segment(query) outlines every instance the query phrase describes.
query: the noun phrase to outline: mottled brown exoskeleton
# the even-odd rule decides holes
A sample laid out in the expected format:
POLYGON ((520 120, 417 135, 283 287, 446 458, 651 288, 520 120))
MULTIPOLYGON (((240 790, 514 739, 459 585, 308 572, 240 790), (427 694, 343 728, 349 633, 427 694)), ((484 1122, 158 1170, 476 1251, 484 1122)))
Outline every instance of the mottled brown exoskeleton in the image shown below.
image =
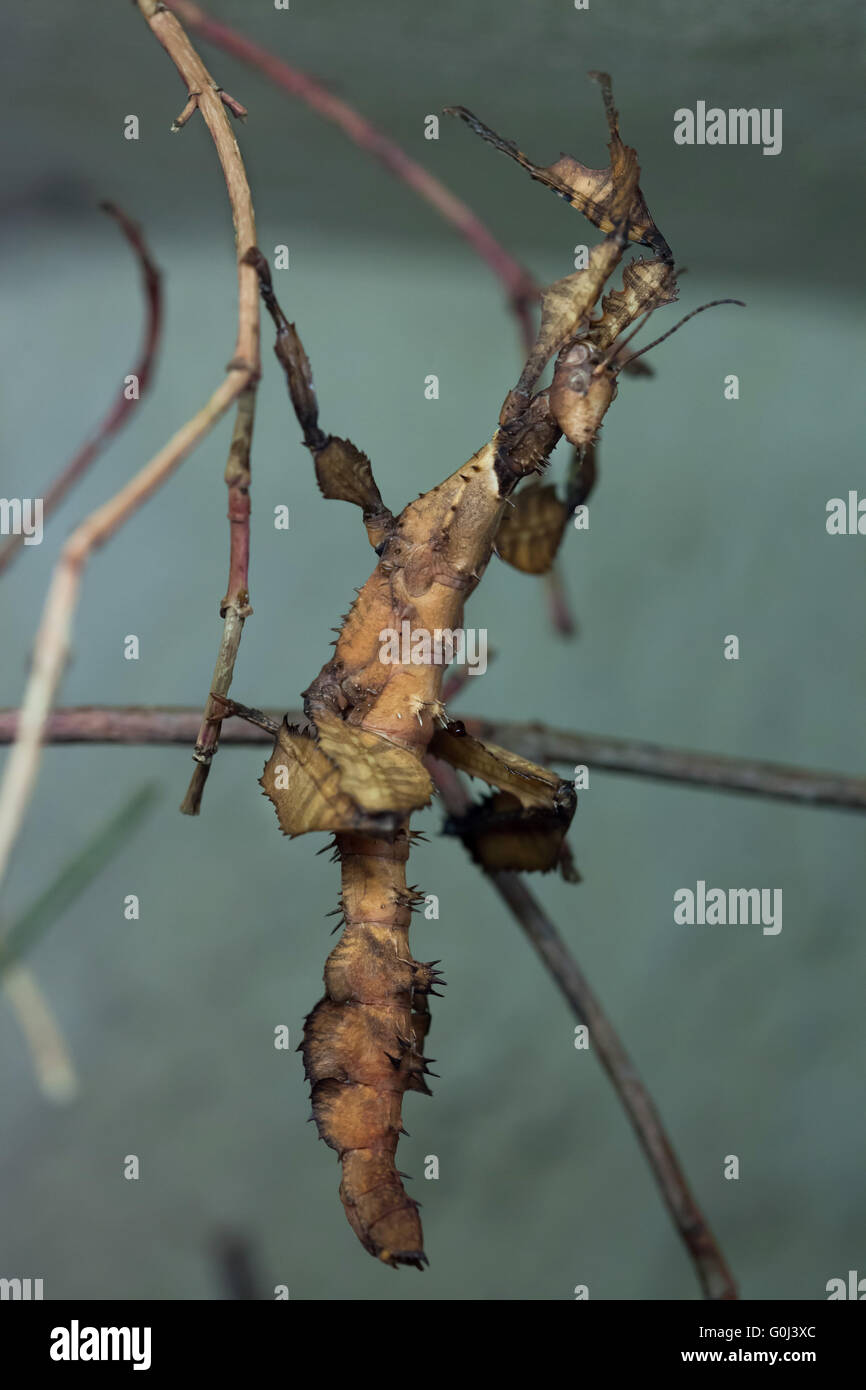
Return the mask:
MULTIPOLYGON (((412 912, 423 898, 407 881, 412 813, 429 804, 434 789, 425 759, 431 755, 488 784, 492 797, 452 827, 486 868, 573 872, 564 838, 577 801, 572 787, 553 773, 473 737, 448 717, 442 702, 443 664, 384 661, 380 636, 408 621, 414 631, 460 631, 465 606, 495 551, 524 571, 539 572, 552 563, 572 503, 591 487, 593 444, 629 357, 623 334, 654 309, 677 298, 672 256, 640 193, 636 153, 621 142, 608 79, 600 74, 610 133, 611 167, 598 172, 567 158, 543 172, 461 109, 463 117, 576 206, 607 235, 591 252, 587 268, 549 286, 542 296, 539 333, 515 386, 507 393, 492 438, 445 480, 394 515, 382 501, 368 458, 352 444, 321 430, 310 368, 298 335, 276 303, 265 258, 254 253, 265 302, 277 328, 276 348, 323 496, 358 504, 378 561, 343 621, 333 654, 305 692, 306 727, 274 727, 275 745, 260 781, 286 835, 327 831, 341 870, 341 936, 325 965, 325 994, 306 1020, 302 1049, 319 1135, 338 1153, 342 1166, 341 1195, 349 1221, 366 1250, 389 1265, 425 1265, 418 1205, 407 1195, 395 1164, 405 1091, 429 1092, 423 1047, 429 1024, 428 1000, 440 980, 435 963, 413 960, 408 937, 412 912), (562 434, 572 442, 579 457, 565 502, 537 482, 562 434), (649 246, 657 255, 627 266, 622 287, 598 300, 630 242, 649 246), (538 390, 540 373, 556 357, 551 388, 538 390)), ((223 701, 226 711, 268 723, 234 702, 223 701)))

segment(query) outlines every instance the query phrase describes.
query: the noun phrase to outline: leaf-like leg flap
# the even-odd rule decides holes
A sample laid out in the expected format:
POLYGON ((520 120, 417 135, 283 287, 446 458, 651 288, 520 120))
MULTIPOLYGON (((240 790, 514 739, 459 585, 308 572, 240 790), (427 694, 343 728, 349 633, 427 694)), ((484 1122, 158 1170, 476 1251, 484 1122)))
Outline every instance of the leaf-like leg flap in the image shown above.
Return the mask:
POLYGON ((564 781, 556 774, 496 745, 485 742, 466 732, 462 725, 453 721, 435 731, 428 748, 429 754, 446 762, 456 769, 511 794, 519 806, 526 808, 541 807, 565 816, 566 827, 572 818, 576 804, 576 795, 570 783, 564 781))
POLYGON ((317 830, 340 831, 355 830, 369 834, 392 832, 403 815, 430 803, 433 784, 419 757, 381 737, 343 722, 338 716, 318 712, 314 729, 303 730, 284 721, 280 727, 273 753, 266 764, 260 784, 276 809, 282 831, 291 836, 317 830))
POLYGON ((361 507, 370 542, 376 550, 380 547, 389 534, 393 524, 393 516, 384 504, 374 479, 369 458, 349 440, 331 436, 322 448, 314 451, 315 473, 323 497, 347 501, 361 507))
POLYGON ((320 428, 317 400, 309 360, 294 324, 288 322, 274 294, 269 265, 260 251, 253 247, 244 259, 258 271, 262 299, 276 327, 275 355, 283 369, 295 413, 303 431, 304 443, 313 456, 317 481, 323 497, 349 501, 360 507, 371 544, 378 550, 394 525, 392 514, 385 505, 374 479, 369 458, 348 440, 327 434, 320 428))
POLYGON ((532 482, 513 495, 514 507, 505 511, 496 537, 496 551, 504 561, 524 573, 535 574, 547 573, 552 566, 564 533, 569 514, 568 506, 558 498, 555 485, 532 482))
POLYGON ((260 784, 276 809, 278 819, 284 834, 293 836, 312 831, 356 828, 363 818, 358 807, 342 789, 339 768, 319 747, 314 735, 284 721, 278 733, 274 749, 265 766, 260 784))
POLYGON ((560 779, 556 774, 502 748, 469 735, 458 722, 436 730, 429 746, 429 753, 472 777, 476 777, 498 789, 494 795, 471 807, 466 814, 446 821, 444 831, 459 836, 477 863, 489 871, 505 870, 546 872, 558 867, 568 881, 579 881, 565 839, 578 800, 571 784, 560 779))
MULTIPOLYGON (((611 162, 606 169, 594 169, 565 154, 549 166, 537 166, 511 141, 501 137, 466 108, 461 106, 446 108, 448 113, 459 116, 477 134, 521 165, 533 178, 551 189, 584 214, 591 223, 605 232, 611 232, 622 214, 615 208, 616 196, 623 180, 629 178, 629 165, 635 157, 634 150, 623 144, 619 133, 618 116, 613 104, 609 76, 592 72, 592 77, 601 84, 610 134, 609 146, 611 162)), ((670 248, 654 223, 635 178, 626 210, 629 224, 628 236, 631 241, 651 247, 665 259, 671 260, 670 248)))
POLYGON ((579 882, 580 878, 565 839, 569 819, 558 811, 542 806, 524 808, 511 793, 498 792, 474 805, 463 815, 446 819, 442 832, 459 837, 472 857, 485 871, 546 872, 558 868, 568 882, 579 882))
POLYGON ((403 815, 428 805, 432 798, 432 781, 419 755, 390 741, 385 737, 344 722, 339 716, 317 709, 315 717, 319 746, 340 770, 341 788, 368 814, 396 813, 403 815))

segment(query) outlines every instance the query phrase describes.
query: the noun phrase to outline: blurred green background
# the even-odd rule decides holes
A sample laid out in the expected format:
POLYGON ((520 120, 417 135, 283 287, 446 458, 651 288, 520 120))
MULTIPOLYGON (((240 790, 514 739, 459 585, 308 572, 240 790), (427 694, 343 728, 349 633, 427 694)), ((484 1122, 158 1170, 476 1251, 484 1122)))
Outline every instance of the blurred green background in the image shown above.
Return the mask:
MULTIPOLYGON (((210 11, 327 82, 444 179, 543 282, 571 272, 574 246, 598 236, 579 216, 447 117, 438 143, 423 140, 424 116, 462 102, 543 163, 565 150, 590 163, 605 163, 605 119, 587 68, 612 71, 624 138, 638 147, 648 203, 687 274, 680 305, 653 319, 654 333, 709 297, 737 295, 749 308, 714 310, 657 351, 654 381, 625 380, 605 427, 589 532, 566 535, 561 566, 581 630, 570 643, 550 632, 542 583, 493 562, 467 616, 499 654, 483 680, 470 680, 460 710, 850 772, 863 772, 863 538, 826 535, 825 502, 865 483, 860 452, 862 315, 854 291, 863 180, 853 178, 863 37, 855 3, 597 3, 371 4, 213 0, 210 11), (784 109, 784 149, 675 147, 673 111, 697 102, 784 109), (727 633, 740 635, 740 661, 721 658, 727 633), (739 374, 740 401, 722 399, 726 374, 739 374)), ((573 1019, 519 931, 454 842, 436 838, 413 854, 413 880, 440 897, 440 921, 416 923, 415 956, 443 958, 449 988, 434 1010, 435 1099, 408 1098, 399 1161, 423 1206, 430 1270, 390 1272, 363 1254, 342 1215, 335 1158, 314 1136, 300 1058, 272 1047, 275 1025, 293 1032, 319 996, 338 879, 315 837, 287 843, 258 787, 260 750, 221 751, 197 821, 176 813, 192 766, 187 749, 50 748, 2 906, 12 918, 136 786, 155 777, 163 795, 146 824, 28 958, 59 1016, 81 1079, 79 1099, 60 1108, 40 1098, 12 1012, 1 998, 0 1275, 44 1278, 46 1298, 223 1298, 214 1240, 231 1231, 248 1244, 261 1297, 284 1283, 296 1299, 567 1299, 581 1282, 595 1299, 690 1299, 698 1287, 618 1103, 592 1055, 573 1049, 573 1019), (123 898, 140 895, 141 920, 124 921, 123 898), (423 1181, 426 1154, 439 1155, 440 1180, 423 1181), (142 1162, 139 1182, 122 1178, 128 1153, 142 1162)), ((572 837, 584 882, 535 884, 619 1028, 658 1104, 696 1192, 748 1298, 822 1299, 827 1280, 864 1265, 863 823, 856 817, 597 774, 581 796, 572 837), (675 927, 672 893, 696 883, 784 889, 784 929, 675 927), (722 1178, 727 1154, 739 1155, 740 1181, 722 1178)), ((137 350, 142 315, 137 270, 96 201, 110 196, 141 221, 164 275, 167 315, 157 381, 133 423, 6 575, 0 703, 17 704, 50 571, 69 528, 131 475, 213 390, 234 344, 235 288, 230 220, 214 153, 201 123, 168 134, 184 95, 170 63, 129 4, 44 1, 3 14, 2 89, 10 140, 3 151, 2 495, 37 496, 99 417, 137 350), (128 113, 141 121, 139 142, 122 138, 128 113)), ((452 229, 328 125, 222 54, 201 47, 212 72, 251 112, 239 135, 256 199, 261 247, 289 244, 292 264, 276 287, 313 360, 325 428, 348 434, 369 453, 392 509, 441 479, 487 439, 519 363, 516 335, 496 280, 452 229), (427 374, 440 376, 440 400, 424 400, 427 374)), ((214 662, 226 568, 225 423, 88 568, 62 703, 202 705, 214 662), (140 661, 123 660, 124 636, 139 635, 140 661)), ((254 451, 252 602, 233 692, 251 705, 292 705, 328 655, 329 631, 373 559, 355 511, 320 499, 272 358, 268 328, 254 451), (290 505, 291 530, 273 530, 273 507, 290 505)))

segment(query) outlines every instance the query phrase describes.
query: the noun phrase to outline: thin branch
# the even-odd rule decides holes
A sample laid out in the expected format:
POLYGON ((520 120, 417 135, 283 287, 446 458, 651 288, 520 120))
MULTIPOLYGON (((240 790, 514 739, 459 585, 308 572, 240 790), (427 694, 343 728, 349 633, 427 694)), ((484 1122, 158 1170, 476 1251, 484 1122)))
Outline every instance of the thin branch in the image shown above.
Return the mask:
POLYGON ((197 815, 212 761, 218 747, 221 724, 215 717, 217 710, 212 694, 226 695, 230 689, 244 624, 253 611, 249 599, 250 513, 250 459, 256 395, 253 387, 244 392, 239 402, 233 437, 225 473, 229 499, 230 551, 229 574, 226 594, 220 605, 220 614, 224 621, 223 631, 205 710, 196 737, 194 757, 197 764, 180 808, 184 814, 197 815))
POLYGON ((93 550, 101 546, 170 477, 185 457, 260 375, 259 340, 258 276, 242 258, 256 242, 251 198, 242 159, 218 88, 175 18, 156 0, 138 0, 138 9, 171 58, 202 113, 215 144, 229 194, 238 245, 238 333, 233 357, 224 380, 208 401, 125 487, 77 527, 63 548, 53 576, 33 650, 32 666, 21 708, 17 734, 0 783, 0 886, 36 783, 45 723, 54 700, 70 649, 72 628, 84 568, 93 550))
POLYGON ((519 322, 524 343, 528 349, 535 337, 531 307, 538 298, 538 288, 532 277, 496 240, 476 215, 441 182, 347 103, 333 95, 322 84, 210 16, 191 0, 167 0, 169 8, 181 17, 190 30, 235 58, 258 70, 289 95, 300 99, 321 116, 335 124, 359 147, 380 161, 388 171, 419 194, 468 241, 502 283, 507 293, 510 306, 519 322))
MULTIPOLYGON (((584 765, 597 770, 791 802, 812 807, 866 812, 866 778, 793 766, 678 749, 633 740, 552 729, 539 724, 508 723, 466 716, 462 721, 468 731, 541 764, 584 765)), ((181 708, 83 706, 58 709, 49 716, 45 729, 45 742, 61 744, 106 744, 161 745, 188 744, 195 736, 200 716, 194 710, 181 708)), ((221 742, 228 745, 269 744, 271 735, 246 723, 232 720, 222 724, 221 742)), ((1 709, 0 714, 0 746, 13 742, 18 724, 19 710, 1 709)), ((289 723, 307 724, 303 711, 295 710, 287 713, 289 723)), ((285 711, 270 708, 267 714, 279 725, 285 711)))
MULTIPOLYGON (((42 521, 52 514, 71 487, 80 479, 113 437, 128 420, 150 382, 159 343, 162 317, 162 305, 160 273, 152 259, 140 229, 119 206, 106 202, 101 205, 103 210, 115 219, 138 259, 142 277, 146 309, 146 321, 143 344, 138 358, 130 373, 137 381, 136 394, 130 397, 122 391, 93 433, 42 495, 42 521)), ((25 535, 21 532, 9 536, 0 547, 0 574, 5 570, 23 543, 25 535)))
MULTIPOLYGON (((657 1110, 630 1057, 589 984, 557 930, 519 874, 501 871, 483 871, 520 925, 580 1022, 588 1027, 591 1046, 612 1083, 638 1139, 674 1223, 692 1261, 706 1299, 731 1300, 738 1298, 734 1279, 698 1205, 695 1200, 657 1110)), ((426 760, 447 812, 458 817, 465 812, 470 801, 455 771, 433 758, 426 760)))
POLYGON ((0 880, 1 884, 37 779, 44 729, 70 652, 72 628, 85 566, 93 550, 105 543, 172 474, 191 450, 211 429, 247 386, 249 370, 234 368, 207 403, 119 493, 78 526, 64 546, 53 575, 33 649, 32 663, 17 723, 16 737, 0 783, 0 880))
MULTIPOLYGON (((250 453, 255 410, 255 392, 260 372, 258 276, 245 259, 256 244, 255 216, 245 170, 226 110, 243 119, 247 115, 245 108, 218 85, 208 72, 176 18, 157 0, 138 0, 138 6, 154 33, 172 59, 187 87, 189 101, 171 128, 178 130, 189 120, 195 109, 200 110, 214 141, 221 162, 232 211, 235 232, 239 282, 238 335, 234 360, 253 367, 240 397, 226 472, 230 542, 229 576, 226 593, 220 604, 223 629, 215 665, 211 689, 224 695, 230 688, 245 620, 252 612, 249 600, 250 453)), ((209 695, 195 741, 195 769, 180 808, 184 814, 197 815, 210 767, 218 746, 220 725, 213 720, 213 703, 209 695)))
POLYGON ((549 729, 539 724, 514 724, 484 719, 465 719, 466 728, 481 738, 488 738, 514 750, 533 761, 577 766, 582 764, 600 770, 821 807, 866 812, 866 778, 770 762, 667 747, 643 741, 549 729))

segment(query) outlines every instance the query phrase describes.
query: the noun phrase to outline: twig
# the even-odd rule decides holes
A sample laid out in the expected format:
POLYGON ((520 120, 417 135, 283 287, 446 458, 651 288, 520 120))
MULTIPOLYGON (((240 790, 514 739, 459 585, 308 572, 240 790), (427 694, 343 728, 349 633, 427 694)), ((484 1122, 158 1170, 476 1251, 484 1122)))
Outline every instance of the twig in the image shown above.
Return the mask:
POLYGON ((319 114, 336 125, 359 147, 376 158, 399 180, 412 188, 463 235, 503 284, 512 310, 518 319, 525 347, 531 346, 535 336, 531 307, 538 298, 538 287, 528 272, 501 246, 471 209, 422 166, 347 103, 333 95, 322 84, 210 16, 191 0, 167 0, 168 6, 200 37, 261 72, 289 95, 300 99, 319 114))
MULTIPOLYGON (((160 274, 152 259, 139 228, 119 206, 105 202, 101 208, 116 220, 138 259, 142 276, 146 307, 146 323, 143 343, 139 357, 131 372, 137 380, 137 395, 129 397, 123 391, 90 437, 42 495, 42 520, 52 514, 69 489, 80 479, 111 439, 127 421, 150 382, 160 337, 162 310, 160 274)), ((0 547, 0 574, 7 568, 25 539, 22 532, 11 534, 0 547)))
POLYGON ((157 455, 117 494, 82 523, 65 543, 54 572, 34 644, 32 664, 20 710, 15 741, 0 783, 0 884, 4 879, 10 857, 37 779, 44 728, 70 651, 72 629, 84 568, 93 550, 104 543, 168 479, 193 447, 207 434, 244 389, 250 372, 235 367, 203 408, 175 434, 157 455))
POLYGON ((490 738, 534 761, 593 767, 606 771, 822 807, 859 811, 866 811, 866 778, 770 762, 671 748, 636 740, 562 731, 535 724, 518 724, 466 718, 466 728, 481 738, 490 738))
MULTIPOLYGON (((532 761, 544 764, 585 765, 594 769, 724 791, 841 810, 866 811, 866 778, 760 761, 675 749, 633 740, 551 729, 539 724, 507 723, 467 716, 462 721, 469 732, 511 749, 532 761)), ((45 729, 45 742, 53 743, 172 745, 189 743, 196 733, 200 717, 195 710, 180 708, 83 706, 58 709, 49 716, 45 729)), ((227 745, 268 744, 272 738, 267 732, 240 721, 224 722, 220 741, 227 745)), ((4 709, 0 711, 0 747, 13 741, 18 723, 18 710, 4 709)), ((303 725, 307 722, 302 710, 288 711, 288 722, 303 725)), ((285 711, 272 709, 266 711, 278 725, 285 711)))
MULTIPOLYGON (((220 605, 220 614, 224 620, 223 632, 211 684, 211 693, 226 695, 230 688, 245 620, 253 612, 249 599, 250 511, 250 457, 255 408, 255 387, 244 392, 239 402, 233 437, 225 474, 229 498, 230 552, 229 575, 226 594, 220 605)), ((183 814, 198 815, 204 788, 219 741, 221 724, 216 717, 217 707, 209 694, 200 728, 196 736, 194 758, 197 764, 180 808, 183 814)))
MULTIPOLYGON (((246 117, 246 110, 213 80, 175 17, 157 0, 137 0, 140 11, 176 66, 188 89, 188 103, 171 128, 180 129, 199 108, 216 146, 224 174, 234 222, 239 282, 238 327, 235 361, 252 367, 240 397, 225 477, 229 497, 230 552, 229 575, 226 593, 219 606, 223 627, 211 688, 224 694, 229 690, 245 620, 253 612, 249 602, 250 453, 255 409, 255 392, 260 372, 258 277, 245 258, 256 245, 255 217, 245 170, 225 109, 231 110, 236 117, 246 117)), ((196 739, 194 757, 197 764, 180 808, 184 814, 197 815, 213 756, 217 751, 220 725, 213 718, 213 701, 208 697, 196 739)))
MULTIPOLYGON (((738 1296, 734 1279, 694 1197, 655 1106, 632 1061, 586 979, 552 922, 519 874, 500 871, 483 871, 517 920, 580 1022, 588 1027, 592 1047, 612 1083, 645 1154, 666 1205, 687 1250, 707 1300, 733 1300, 738 1296)), ((443 803, 451 815, 463 815, 470 801, 455 771, 432 758, 427 761, 443 803)))
POLYGON ((137 0, 139 10, 177 67, 208 126, 222 166, 234 219, 239 253, 238 276, 238 332, 234 354, 225 379, 207 402, 124 488, 76 528, 63 548, 54 573, 34 646, 32 667, 22 703, 16 740, 6 764, 0 790, 0 885, 4 880, 12 850, 25 815, 38 774, 43 729, 55 696, 70 648, 72 627, 84 567, 93 550, 104 543, 172 474, 186 456, 259 376, 258 276, 241 258, 256 242, 251 199, 243 163, 218 89, 175 18, 156 0, 137 0))

